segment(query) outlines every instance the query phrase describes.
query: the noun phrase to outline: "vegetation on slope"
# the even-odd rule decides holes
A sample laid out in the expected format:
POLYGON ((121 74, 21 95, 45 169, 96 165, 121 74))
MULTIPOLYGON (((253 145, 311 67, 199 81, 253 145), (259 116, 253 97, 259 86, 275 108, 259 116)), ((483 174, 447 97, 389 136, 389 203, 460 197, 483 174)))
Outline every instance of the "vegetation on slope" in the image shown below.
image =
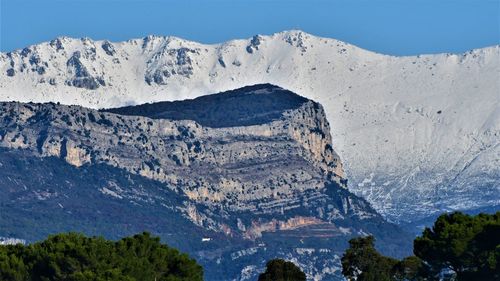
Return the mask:
POLYGON ((416 238, 414 242, 414 255, 402 260, 398 260, 380 255, 374 247, 374 236, 356 238, 349 241, 350 247, 345 253, 342 259, 343 273, 348 280, 367 281, 418 280, 453 280, 462 281, 485 280, 500 280, 500 211, 492 215, 482 214, 471 216, 458 212, 450 214, 443 214, 437 219, 432 228, 426 228, 420 237, 416 238))
POLYGON ((274 259, 267 262, 266 267, 266 271, 259 275, 258 281, 306 281, 306 276, 302 270, 292 262, 281 259, 274 259))
POLYGON ((124 115, 141 116, 149 117, 155 119, 186 120, 193 120, 204 126, 216 128, 258 125, 268 123, 281 118, 284 111, 296 109, 309 100, 287 90, 282 89, 276 86, 268 84, 256 84, 258 85, 248 86, 238 89, 217 94, 202 96, 193 100, 189 100, 168 102, 161 102, 116 108, 107 109, 103 111, 124 115))
POLYGON ((26 246, 18 245, 0 246, 0 280, 18 281, 43 281, 47 280, 60 281, 107 280, 136 281, 195 281, 203 279, 203 269, 194 260, 174 249, 160 243, 160 239, 145 232, 131 237, 127 237, 115 242, 99 237, 86 237, 80 234, 72 233, 50 236, 47 240, 26 246))
MULTIPOLYGON (((147 281, 192 281, 203 280, 203 269, 196 261, 174 249, 160 243, 160 239, 146 232, 113 242, 100 237, 87 237, 81 234, 73 233, 52 235, 44 241, 28 245, 12 245, 0 246, 0 280, 19 281, 40 281, 53 280, 82 281, 86 280, 103 281, 121 280, 126 281, 142 280, 147 281)), ((368 281, 391 281, 452 280, 461 281, 484 280, 500 280, 500 212, 491 215, 483 214, 472 216, 458 212, 450 214, 443 214, 437 219, 432 228, 426 228, 420 237, 414 240, 414 251, 415 255, 399 260, 381 255, 375 248, 373 236, 354 238, 349 241, 350 246, 342 258, 342 272, 347 280, 368 281)), ((273 259, 267 263, 265 271, 259 275, 258 281, 306 281, 306 276, 302 270, 293 263, 282 259, 273 259)))

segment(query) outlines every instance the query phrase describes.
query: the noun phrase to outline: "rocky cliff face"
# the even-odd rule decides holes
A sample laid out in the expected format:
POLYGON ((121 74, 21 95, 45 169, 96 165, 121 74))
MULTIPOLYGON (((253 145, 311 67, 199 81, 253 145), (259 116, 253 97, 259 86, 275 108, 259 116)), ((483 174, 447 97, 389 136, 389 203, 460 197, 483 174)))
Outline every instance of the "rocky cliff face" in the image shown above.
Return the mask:
MULTIPOLYGON (((30 149, 38 156, 53 156, 65 159, 70 165, 79 166, 95 163, 105 163, 151 179, 160 181, 180 190, 193 200, 207 204, 223 204, 238 209, 257 210, 259 200, 282 201, 308 190, 323 190, 325 180, 342 181, 343 172, 340 160, 332 148, 328 122, 320 105, 279 88, 266 85, 244 91, 240 95, 249 95, 257 99, 279 92, 285 92, 300 101, 295 108, 283 111, 281 116, 266 123, 243 126, 216 128, 205 127, 194 121, 184 120, 151 119, 147 117, 120 115, 73 106, 64 106, 52 104, 36 104, 2 103, 0 117, 3 130, 0 136, 0 145, 4 147, 30 149), (259 95, 253 95, 254 91, 259 91, 259 95)), ((226 111, 228 119, 231 113, 226 111)))
POLYGON ((94 232, 115 237, 143 226, 192 254, 207 266, 207 280, 252 279, 268 259, 278 256, 294 259, 305 267, 310 277, 331 279, 339 276, 339 258, 349 237, 371 233, 380 236, 380 242, 387 253, 399 255, 405 251, 402 233, 393 225, 387 223, 366 202, 347 191, 341 162, 332 145, 329 126, 321 105, 278 87, 264 84, 183 102, 153 104, 100 111, 80 107, 53 104, 0 103, 0 187, 8 199, 0 211, 6 216, 0 222, 1 236, 6 234, 25 239, 40 239, 45 233, 29 230, 29 238, 21 235, 31 227, 28 219, 40 210, 50 220, 62 221, 49 230, 58 231, 69 229, 94 232), (131 219, 127 227, 119 231, 109 229, 114 220, 121 221, 120 212, 133 216, 132 209, 155 214, 131 219), (83 221, 81 227, 67 216, 73 214, 86 213, 76 218, 83 221), (16 218, 26 223, 9 230, 9 223, 16 218), (90 201, 88 210, 82 211, 79 200, 90 201), (118 204, 114 209, 106 205, 106 198, 118 204), (176 233, 176 227, 182 227, 183 233, 176 233), (89 216, 95 217, 95 222, 87 221, 89 216), (53 172, 62 169, 69 172, 53 172))

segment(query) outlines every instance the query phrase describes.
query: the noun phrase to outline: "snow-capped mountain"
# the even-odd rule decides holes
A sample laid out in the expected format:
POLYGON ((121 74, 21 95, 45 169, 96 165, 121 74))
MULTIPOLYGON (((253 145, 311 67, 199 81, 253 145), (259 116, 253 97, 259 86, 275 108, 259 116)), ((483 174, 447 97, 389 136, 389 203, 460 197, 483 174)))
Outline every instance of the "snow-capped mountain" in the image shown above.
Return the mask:
POLYGON ((206 45, 177 38, 153 36, 116 43, 87 39, 60 38, 12 52, 0 54, 0 100, 7 101, 59 102, 94 108, 104 108, 158 101, 185 99, 259 83, 272 83, 319 102, 323 105, 332 129, 333 144, 342 159, 351 190, 371 202, 375 208, 389 219, 396 221, 414 221, 440 211, 456 209, 471 209, 500 204, 500 46, 475 50, 462 54, 446 54, 399 57, 376 54, 333 39, 321 38, 299 31, 289 31, 267 36, 258 36, 245 40, 236 40, 214 45, 206 45))

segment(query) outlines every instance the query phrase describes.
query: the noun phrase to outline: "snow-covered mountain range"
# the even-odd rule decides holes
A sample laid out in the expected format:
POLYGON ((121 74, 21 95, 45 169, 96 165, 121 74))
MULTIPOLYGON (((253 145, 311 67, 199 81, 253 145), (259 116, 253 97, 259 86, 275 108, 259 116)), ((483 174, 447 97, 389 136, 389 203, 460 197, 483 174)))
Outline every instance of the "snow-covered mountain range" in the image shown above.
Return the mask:
POLYGON ((159 101, 185 99, 259 83, 272 83, 319 102, 323 105, 332 129, 333 144, 343 161, 349 189, 365 198, 388 219, 400 222, 417 220, 441 211, 457 209, 466 210, 500 205, 500 46, 478 49, 462 54, 446 54, 397 57, 373 53, 337 40, 317 37, 300 31, 287 31, 268 36, 260 36, 213 45, 206 45, 173 37, 152 36, 116 43, 62 37, 51 41, 0 55, 0 101, 57 102, 95 108, 105 108, 159 101))

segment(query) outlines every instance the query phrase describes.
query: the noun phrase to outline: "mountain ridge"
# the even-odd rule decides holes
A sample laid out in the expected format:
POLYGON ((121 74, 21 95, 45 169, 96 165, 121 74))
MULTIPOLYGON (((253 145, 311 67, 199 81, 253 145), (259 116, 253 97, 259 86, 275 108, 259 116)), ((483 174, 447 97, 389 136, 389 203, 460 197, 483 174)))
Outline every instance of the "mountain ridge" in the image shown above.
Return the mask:
MULTIPOLYGON (((62 36, 58 36, 50 40, 41 41, 37 43, 29 44, 25 48, 30 48, 49 42, 80 40, 81 41, 87 41, 100 42, 104 43, 109 42, 115 44, 120 44, 142 40, 161 39, 167 41, 180 41, 209 46, 214 46, 226 44, 235 41, 243 41, 248 39, 232 39, 220 42, 210 43, 204 43, 194 40, 184 38, 180 36, 153 34, 124 40, 112 40, 104 38, 100 39, 94 39, 90 37, 75 37, 63 35, 62 36)), ((262 36, 260 37, 269 36, 292 35, 303 33, 318 38, 337 41, 343 44, 353 46, 362 50, 379 55, 393 57, 411 57, 424 56, 447 55, 461 55, 467 53, 476 53, 484 49, 492 49, 500 47, 500 44, 497 44, 474 48, 459 52, 445 52, 425 53, 421 53, 413 55, 394 55, 382 52, 374 51, 355 44, 351 44, 346 41, 337 39, 330 37, 316 35, 299 29, 291 29, 269 34, 255 34, 254 37, 262 36)), ((22 51, 24 48, 17 48, 9 51, 2 51, 1 53, 10 53, 22 51)))
POLYGON ((59 39, 14 52, 0 54, 0 100, 45 102, 50 101, 96 108, 105 108, 190 98, 255 84, 270 83, 290 90, 322 104, 332 128, 333 143, 342 159, 352 191, 365 198, 390 220, 405 222, 425 217, 429 214, 458 209, 466 210, 499 204, 499 196, 477 197, 473 194, 494 194, 500 191, 499 150, 500 120, 499 99, 500 47, 496 46, 463 53, 398 57, 376 54, 336 40, 317 37, 298 31, 293 31, 212 45, 206 45, 171 37, 152 36, 116 43, 102 41, 59 39))

